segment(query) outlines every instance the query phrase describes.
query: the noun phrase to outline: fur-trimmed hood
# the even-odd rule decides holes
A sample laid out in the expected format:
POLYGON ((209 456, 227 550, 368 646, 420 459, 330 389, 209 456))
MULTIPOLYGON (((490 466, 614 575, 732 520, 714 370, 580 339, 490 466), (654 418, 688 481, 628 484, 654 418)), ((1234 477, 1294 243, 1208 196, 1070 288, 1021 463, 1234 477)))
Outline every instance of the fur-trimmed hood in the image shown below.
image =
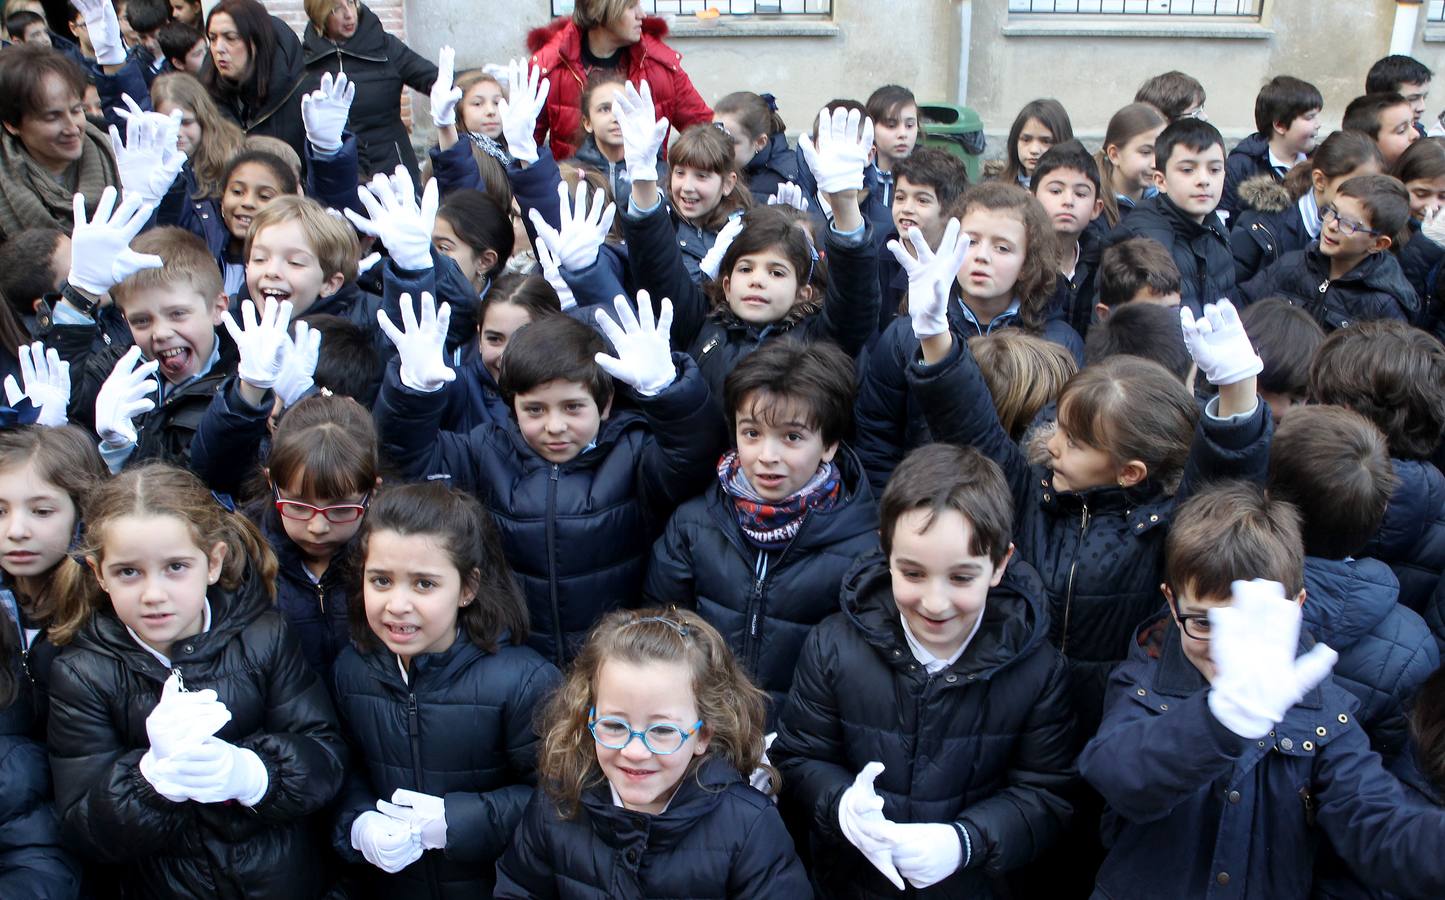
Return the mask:
POLYGON ((1272 175, 1264 174, 1247 179, 1239 185, 1238 194, 1242 207, 1246 209, 1252 209, 1262 213, 1277 214, 1287 211, 1296 201, 1290 194, 1285 184, 1275 179, 1272 175))

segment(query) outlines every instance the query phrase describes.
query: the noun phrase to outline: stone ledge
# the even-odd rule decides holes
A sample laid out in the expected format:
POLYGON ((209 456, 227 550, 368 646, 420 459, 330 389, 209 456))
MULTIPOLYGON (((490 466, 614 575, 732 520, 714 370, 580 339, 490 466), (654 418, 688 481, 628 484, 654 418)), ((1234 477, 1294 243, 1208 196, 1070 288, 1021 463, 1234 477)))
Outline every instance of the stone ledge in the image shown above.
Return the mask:
POLYGON ((1423 32, 1423 41, 1428 43, 1445 42, 1445 23, 1434 22, 1436 23, 1427 23, 1423 32))
POLYGON ((1275 36, 1275 30, 1255 22, 1133 22, 1114 17, 1103 21, 1083 21, 1079 19, 1058 20, 1064 17, 1051 16, 1046 19, 1012 19, 1000 29, 1004 37, 1067 37, 1180 38, 1242 40, 1267 40, 1275 36))
POLYGON ((793 17, 773 18, 753 17, 723 17, 707 22, 689 16, 669 18, 669 39, 712 38, 837 37, 841 32, 840 26, 831 21, 814 19, 797 21, 793 17))

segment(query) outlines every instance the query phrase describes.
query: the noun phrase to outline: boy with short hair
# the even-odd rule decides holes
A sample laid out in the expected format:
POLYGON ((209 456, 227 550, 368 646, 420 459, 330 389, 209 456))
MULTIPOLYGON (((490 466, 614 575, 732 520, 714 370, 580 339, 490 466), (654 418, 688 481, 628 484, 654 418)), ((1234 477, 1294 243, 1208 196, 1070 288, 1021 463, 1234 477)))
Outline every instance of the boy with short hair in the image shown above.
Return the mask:
POLYGON ((1177 308, 1180 304, 1181 279, 1178 268, 1166 247, 1152 238, 1140 237, 1120 241, 1102 251, 1097 278, 1097 302, 1094 308, 1095 320, 1103 322, 1119 307, 1132 302, 1141 302, 1177 308))
POLYGON ((1400 93, 1412 107, 1414 125, 1420 136, 1426 136, 1426 129, 1422 121, 1434 73, 1421 62, 1407 55, 1390 55, 1379 60, 1371 66, 1366 79, 1366 93, 1400 93))
POLYGON ((1352 100, 1345 110, 1341 129, 1364 133, 1377 143, 1387 171, 1394 164, 1409 146, 1422 136, 1414 125, 1414 111, 1409 101, 1398 92, 1369 93, 1352 100))
POLYGON ((1095 280, 1103 235, 1094 226, 1104 208, 1099 170, 1096 162, 1079 141, 1070 140, 1050 148, 1037 162, 1031 182, 1031 190, 1049 214, 1060 249, 1060 280, 1052 309, 1082 336, 1086 334, 1092 312, 1095 280))
POLYGON ((769 755, 784 779, 781 804, 807 822, 813 859, 828 862, 813 870, 822 896, 897 897, 907 883, 927 897, 992 896, 991 880, 1034 859, 1062 835, 1072 815, 1074 725, 1063 659, 1047 640, 1048 622, 1039 575, 1012 552, 1013 508, 1011 492, 998 466, 970 448, 933 444, 915 450, 896 468, 879 505, 881 552, 862 558, 844 578, 842 609, 808 634, 769 755))
POLYGON ((449 307, 437 312, 429 295, 422 295, 420 322, 413 314, 410 297, 402 297, 403 330, 382 313, 381 328, 398 348, 399 365, 390 366, 374 409, 382 449, 407 479, 446 476, 459 488, 475 493, 496 519, 503 547, 527 598, 533 629, 530 645, 562 666, 571 660, 598 616, 639 596, 649 549, 678 504, 702 489, 725 443, 723 428, 702 376, 690 356, 669 353, 671 303, 664 299, 660 321, 654 322, 650 298, 640 291, 635 316, 624 297, 615 301, 621 329, 601 310, 596 317, 618 354, 610 357, 597 331, 567 316, 546 316, 514 332, 504 355, 499 388, 514 412, 511 423, 485 423, 464 434, 438 431, 447 400, 441 386, 456 376, 444 358, 449 307), (614 409, 614 377, 632 387, 637 411, 614 409))
POLYGON ((1085 364, 1092 365, 1121 354, 1136 356, 1158 363, 1187 386, 1192 386, 1193 361, 1184 342, 1179 323, 1178 308, 1147 302, 1133 302, 1118 308, 1110 317, 1095 324, 1085 342, 1085 364))
POLYGON ((208 55, 208 47, 205 37, 197 27, 180 21, 171 21, 161 26, 156 32, 162 55, 173 71, 186 72, 198 76, 202 65, 208 55))
POLYGON ((855 388, 853 360, 829 342, 806 344, 775 340, 740 361, 725 381, 725 405, 733 428, 734 446, 718 464, 718 483, 680 507, 655 545, 643 595, 650 605, 692 608, 721 631, 755 683, 770 694, 768 721, 773 723, 790 684, 802 644, 811 628, 837 610, 841 577, 856 559, 877 548, 877 506, 859 460, 841 441, 852 429, 855 388))
POLYGON ((1319 116, 1323 106, 1322 94, 1314 85, 1292 76, 1277 76, 1265 84, 1256 97, 1254 115, 1257 130, 1238 144, 1227 158, 1224 193, 1219 208, 1235 220, 1241 205, 1237 190, 1245 181, 1258 175, 1268 175, 1280 183, 1289 169, 1304 159, 1315 146, 1321 126, 1319 116))
POLYGON ((1308 382, 1311 363, 1316 350, 1325 339, 1324 331, 1309 313, 1284 298, 1271 297, 1252 304, 1241 313, 1241 321, 1264 362, 1264 367, 1258 377, 1258 394, 1269 406, 1276 428, 1289 410, 1305 403, 1308 395, 1308 382))
POLYGON ((1204 304, 1235 296, 1234 264, 1225 227, 1216 211, 1224 183, 1225 155, 1223 138, 1215 127, 1199 119, 1187 118, 1174 121, 1156 138, 1154 179, 1159 195, 1145 199, 1110 234, 1107 242, 1110 246, 1133 237, 1151 237, 1168 249, 1181 275, 1181 302, 1199 316, 1204 304))
POLYGON ((8 34, 12 42, 51 47, 48 27, 43 16, 28 10, 21 10, 6 17, 5 25, 8 34))
POLYGON ((1134 98, 1135 103, 1148 103, 1156 107, 1172 122, 1184 118, 1195 118, 1205 120, 1203 109, 1206 99, 1205 89, 1199 81, 1185 73, 1175 70, 1151 77, 1140 86, 1134 98))
POLYGON ((1289 251, 1238 288, 1246 303, 1272 296, 1283 296, 1307 310, 1327 332, 1358 322, 1388 318, 1411 321, 1419 314, 1420 301, 1394 255, 1386 251, 1409 219, 1409 195, 1399 180, 1383 175, 1361 175, 1343 182, 1332 204, 1322 209, 1320 238, 1301 250, 1289 251))
POLYGON ((907 294, 907 274, 886 247, 889 240, 898 240, 911 250, 911 243, 902 240, 909 227, 918 227, 930 248, 937 248, 949 214, 968 185, 967 171, 959 157, 935 148, 921 147, 896 163, 892 172, 893 188, 891 211, 893 229, 880 244, 879 273, 882 290, 879 330, 884 330, 898 314, 907 294))

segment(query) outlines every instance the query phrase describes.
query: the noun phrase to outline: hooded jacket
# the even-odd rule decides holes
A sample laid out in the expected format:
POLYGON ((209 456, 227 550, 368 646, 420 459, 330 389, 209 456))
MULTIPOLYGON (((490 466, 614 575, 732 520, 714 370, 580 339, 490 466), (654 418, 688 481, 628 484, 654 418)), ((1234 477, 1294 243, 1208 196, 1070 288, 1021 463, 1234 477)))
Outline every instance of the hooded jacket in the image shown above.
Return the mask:
POLYGON ((1268 139, 1257 131, 1244 139, 1228 154, 1224 186, 1218 209, 1229 214, 1228 226, 1234 229, 1242 206, 1240 194, 1240 186, 1254 177, 1267 177, 1277 182, 1282 180, 1271 165, 1269 157, 1270 150, 1268 139))
MULTIPOLYGON (((779 132, 769 136, 768 142, 743 168, 742 173, 757 205, 767 205, 769 196, 777 193, 778 187, 785 182, 799 183, 800 160, 796 152, 788 144, 786 133, 779 132)), ((809 198, 811 205, 815 198, 809 198)))
POLYGON ((1269 297, 1281 296, 1309 312, 1328 333, 1355 322, 1382 319, 1397 319, 1412 323, 1419 312, 1419 299, 1394 256, 1387 252, 1372 253, 1340 278, 1330 277, 1330 259, 1320 252, 1318 241, 1313 241, 1304 249, 1290 252, 1239 287, 1239 296, 1247 304, 1269 297))
POLYGON ((1181 273, 1181 301, 1200 316, 1203 304, 1236 296, 1234 260, 1230 252, 1228 232, 1213 212, 1201 223, 1196 222, 1162 193, 1140 201, 1129 215, 1121 220, 1105 240, 1105 248, 1136 236, 1152 238, 1168 249, 1181 273))
POLYGON ((301 99, 305 92, 305 62, 301 42, 286 23, 272 14, 270 18, 276 37, 275 52, 271 59, 264 61, 269 67, 267 97, 255 96, 254 78, 238 86, 219 77, 208 55, 196 77, 204 84, 211 85, 210 94, 223 114, 238 124, 247 135, 264 135, 278 138, 293 147, 304 163, 306 159, 306 135, 301 113, 301 99))
MULTIPOLYGON (((1391 463, 1397 482, 1379 531, 1360 553, 1388 563, 1400 582, 1400 603, 1413 610, 1422 611, 1428 605, 1445 569, 1445 475, 1429 461, 1392 458, 1391 463)), ((1436 634, 1445 636, 1445 632, 1437 630, 1436 634)))
POLYGON ((1242 284, 1289 252, 1305 249, 1313 239, 1306 228, 1296 199, 1290 197, 1285 185, 1270 175, 1259 175, 1243 182, 1238 188, 1240 205, 1228 239, 1235 264, 1236 283, 1242 284))

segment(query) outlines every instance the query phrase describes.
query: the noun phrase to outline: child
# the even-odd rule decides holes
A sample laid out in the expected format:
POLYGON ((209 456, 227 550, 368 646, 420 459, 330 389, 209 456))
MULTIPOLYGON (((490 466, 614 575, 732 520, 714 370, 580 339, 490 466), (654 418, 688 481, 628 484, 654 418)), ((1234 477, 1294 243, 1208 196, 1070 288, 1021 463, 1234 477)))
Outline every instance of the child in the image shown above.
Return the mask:
POLYGON ((877 506, 858 460, 840 441, 851 431, 855 368, 848 357, 827 341, 804 345, 775 340, 741 361, 726 379, 725 403, 733 429, 734 447, 718 464, 718 481, 712 489, 680 506, 654 547, 643 597, 649 604, 693 609, 721 632, 754 682, 769 694, 768 720, 771 725, 790 685, 798 655, 809 629, 837 609, 839 579, 854 559, 876 548, 877 506))
POLYGON ((1445 348, 1425 333, 1395 321, 1362 322, 1332 334, 1317 350, 1310 369, 1309 401, 1344 406, 1372 420, 1385 434, 1397 485, 1381 527, 1363 553, 1389 564, 1399 579, 1401 604, 1418 611, 1425 607, 1445 569, 1445 477, 1430 461, 1445 430, 1445 348))
POLYGON ((1393 166, 1405 150, 1421 137, 1413 123, 1413 113, 1410 103, 1401 94, 1390 92, 1363 95, 1352 100, 1345 110, 1342 129, 1363 132, 1376 142, 1386 167, 1393 166))
POLYGON ((881 209, 890 209, 893 203, 894 171, 898 163, 908 158, 917 149, 921 135, 920 115, 916 99, 912 91, 899 85, 889 84, 876 89, 864 103, 864 114, 875 123, 875 158, 873 163, 874 175, 877 181, 876 200, 881 209))
MULTIPOLYGON (((168 116, 178 110, 182 117, 177 147, 188 156, 186 164, 157 207, 156 224, 183 227, 202 237, 218 260, 223 259, 233 235, 223 215, 220 199, 228 186, 231 161, 243 152, 245 135, 237 125, 222 115, 207 91, 195 77, 181 73, 166 73, 157 77, 150 86, 151 105, 156 112, 168 116)), ((260 177, 259 170, 248 178, 244 174, 237 181, 237 188, 260 177)))
POLYGON ((1283 298, 1271 297, 1250 305, 1241 315, 1241 321, 1264 362, 1264 367, 1258 377, 1258 395, 1268 404, 1274 424, 1278 427, 1286 412, 1307 402, 1310 368, 1315 352, 1325 339, 1324 330, 1307 312, 1283 298))
POLYGON ((906 880, 920 892, 937 885, 937 896, 995 896, 989 879, 1026 864, 1061 835, 1072 813, 1074 726, 1063 660, 1048 643, 1042 584, 1033 569, 1013 556, 1011 495, 1000 469, 971 449, 934 445, 915 450, 899 467, 880 500, 881 553, 862 558, 844 578, 842 612, 829 617, 808 636, 770 754, 784 777, 784 804, 806 817, 812 856, 822 864, 813 873, 824 896, 896 897, 906 880))
POLYGON ((419 484, 388 489, 373 504, 359 544, 362 594, 350 604, 356 646, 345 649, 333 672, 333 692, 343 726, 358 755, 332 829, 335 848, 349 862, 367 861, 393 878, 366 869, 365 888, 394 898, 493 893, 495 864, 511 840, 535 785, 537 742, 534 719, 561 678, 555 668, 526 646, 527 614, 488 516, 474 499, 440 484, 419 484))
POLYGON ((1207 121, 1203 108, 1206 101, 1206 93, 1201 83, 1188 74, 1175 70, 1151 77, 1140 86, 1134 98, 1134 103, 1146 103, 1158 109, 1171 123, 1187 117, 1207 121))
POLYGON ((1101 192, 1106 223, 1111 229, 1141 201, 1158 193, 1153 177, 1155 141, 1169 122, 1153 104, 1136 102, 1120 109, 1109 120, 1102 147, 1095 156, 1103 185, 1101 192))
MULTIPOLYGON (((756 205, 766 204, 770 196, 777 195, 780 184, 798 181, 799 159, 787 142, 786 125, 778 113, 776 101, 771 94, 760 95, 746 91, 726 95, 714 105, 713 123, 722 128, 732 141, 735 153, 735 164, 741 173, 756 205)), ((618 193, 614 184, 616 196, 627 196, 631 189, 618 193)), ((875 127, 880 127, 876 118, 875 127)))
POLYGON ((811 887, 776 808, 744 779, 756 769, 775 776, 763 754, 764 696, 750 682, 716 630, 696 614, 684 611, 612 612, 598 624, 545 712, 538 770, 543 789, 536 792, 508 849, 497 865, 497 898, 551 898, 579 896, 793 898, 810 896, 811 887))
POLYGON ((246 254, 244 249, 252 221, 259 211, 279 196, 298 194, 299 182, 291 168, 279 158, 263 151, 248 150, 232 158, 222 178, 223 190, 220 201, 220 217, 229 236, 220 258, 225 295, 235 296, 245 284, 246 254))
POLYGON ((522 583, 534 629, 529 644, 561 667, 575 654, 583 636, 602 614, 637 594, 644 574, 646 553, 678 502, 700 490, 725 440, 705 384, 690 359, 667 351, 667 303, 660 323, 654 324, 650 302, 643 293, 638 299, 640 324, 621 299, 617 305, 625 331, 601 313, 622 363, 607 355, 600 334, 567 316, 548 316, 520 329, 509 342, 499 388, 514 410, 512 420, 504 424, 486 423, 464 434, 438 432, 447 399, 439 387, 454 376, 442 357, 445 311, 439 318, 428 295, 423 297, 421 323, 414 318, 409 297, 403 304, 404 333, 382 316, 382 327, 398 345, 401 366, 390 369, 374 410, 384 452, 408 479, 445 473, 457 487, 475 493, 497 520, 506 556, 522 583), (614 376, 633 386, 640 413, 612 409, 614 376))
POLYGON ((1001 425, 1014 441, 1022 442, 1038 415, 1055 402, 1062 387, 1078 370, 1078 364, 1072 355, 1059 344, 1013 329, 1006 329, 989 335, 971 337, 968 343, 986 383, 1001 425))
POLYGON ((1412 57, 1403 55, 1390 55, 1375 62, 1367 73, 1365 90, 1367 94, 1384 93, 1400 93, 1411 106, 1414 125, 1421 137, 1425 136, 1426 131, 1422 121, 1434 73, 1425 65, 1412 57))
POLYGON ((1389 173, 1403 183, 1409 195, 1410 213, 1407 229, 1401 233, 1394 248, 1405 274, 1422 300, 1434 301, 1436 297, 1435 285, 1445 254, 1445 218, 1439 210, 1445 206, 1445 141, 1438 138, 1426 138, 1409 145, 1389 173))
POLYGON ((1142 237, 1120 241, 1102 251, 1097 278, 1097 301, 1094 308, 1094 318, 1100 322, 1107 320, 1114 311, 1128 303, 1141 302, 1176 308, 1180 305, 1181 280, 1178 269, 1167 249, 1156 240, 1142 237))
MULTIPOLYGON (((627 197, 632 189, 626 170, 621 129, 614 110, 617 96, 627 82, 625 75, 614 69, 595 68, 589 73, 587 83, 581 96, 582 126, 585 135, 580 142, 575 159, 594 167, 604 174, 614 197, 627 197)), ((719 110, 729 98, 725 98, 718 105, 719 110)))
POLYGON ((435 251, 452 258, 479 298, 485 296, 493 279, 500 275, 513 252, 515 237, 510 216, 493 198, 478 191, 464 189, 451 192, 438 209, 432 238, 435 251))
POLYGON ((156 37, 163 57, 171 72, 199 76, 203 63, 209 56, 209 45, 200 29, 194 25, 174 19, 157 28, 156 37))
POLYGON ((1060 254, 1058 288, 1050 313, 1059 316, 1081 335, 1086 332, 1092 311, 1096 270, 1098 266, 1101 240, 1100 231, 1092 227, 1103 210, 1100 175, 1095 161, 1078 141, 1071 140, 1054 146, 1042 156, 1035 167, 1030 187, 1051 219, 1060 254))
POLYGON ((1183 118, 1166 127, 1156 140, 1154 182, 1160 194, 1140 202, 1132 213, 1111 232, 1106 242, 1111 245, 1133 237, 1151 237, 1168 249, 1181 274, 1181 301, 1197 316, 1203 304, 1234 296, 1234 265, 1224 224, 1215 213, 1224 181, 1225 155, 1223 139, 1216 127, 1196 118, 1183 118))
POLYGON ((0 246, 0 300, 13 311, 24 333, 11 349, 12 353, 22 343, 27 343, 37 315, 43 303, 49 306, 46 296, 59 293, 68 279, 71 250, 70 238, 64 231, 52 228, 35 228, 20 231, 0 246))
POLYGON ((1015 118, 1007 138, 1006 157, 1000 170, 985 173, 990 178, 1028 188, 1038 161, 1049 148, 1074 138, 1071 122, 1063 106, 1055 99, 1039 99, 1026 104, 1015 118))
POLYGON ((49 31, 44 17, 32 11, 22 9, 7 16, 5 22, 7 32, 12 42, 47 47, 52 46, 49 36, 49 31))
POLYGON ((1300 634, 1303 556, 1297 514, 1288 504, 1270 500, 1254 485, 1229 484, 1203 492, 1179 509, 1169 538, 1164 583, 1169 612, 1142 627, 1127 661, 1110 678, 1109 706, 1101 729, 1079 758, 1080 772, 1109 802, 1104 841, 1111 847, 1095 888, 1097 896, 1211 895, 1222 890, 1274 898, 1309 898, 1315 849, 1323 837, 1371 886, 1433 896, 1445 888, 1445 877, 1436 848, 1445 833, 1445 812, 1408 802, 1398 782, 1385 772, 1354 717, 1355 698, 1327 678, 1336 653, 1323 643, 1296 658, 1313 640, 1300 634))
MULTIPOLYGON (((948 211, 952 209, 968 186, 967 170, 959 158, 941 149, 922 147, 897 162, 892 171, 891 229, 886 240, 900 239, 912 228, 919 228, 929 248, 936 248, 943 234, 948 211)), ((878 255, 879 277, 882 292, 879 331, 885 330, 898 314, 906 310, 907 274, 885 247, 878 255)))
POLYGON ((476 136, 481 135, 505 149, 505 137, 502 130, 501 107, 507 93, 495 75, 480 69, 463 72, 456 77, 455 87, 463 92, 457 107, 460 117, 460 131, 470 140, 476 143, 476 136))
POLYGON ((1421 615, 1399 604, 1398 580, 1384 563, 1359 556, 1382 523, 1395 483, 1384 434, 1362 415, 1340 407, 1319 405, 1298 408, 1278 427, 1271 446, 1268 486, 1271 498, 1293 504, 1300 513, 1304 553, 1305 623, 1315 637, 1341 654, 1333 673, 1335 683, 1355 695, 1360 703, 1355 716, 1370 738, 1371 747, 1388 761, 1400 753, 1408 736, 1407 709, 1418 688, 1441 661, 1433 638, 1421 615))
POLYGON ((97 603, 84 627, 53 665, 49 748, 61 824, 76 850, 94 864, 113 866, 122 890, 157 898, 226 894, 238 897, 319 897, 327 888, 312 816, 329 804, 341 787, 345 749, 325 687, 303 659, 300 647, 272 606, 275 560, 251 523, 221 506, 193 475, 169 466, 152 465, 126 472, 97 489, 86 503, 85 557, 109 603, 97 603))
POLYGON ((1304 307, 1328 332, 1357 322, 1388 318, 1412 321, 1420 312, 1420 301, 1393 254, 1385 252, 1409 219, 1408 195, 1398 180, 1384 175, 1363 175, 1342 183, 1331 205, 1322 208, 1320 238, 1303 250, 1291 251, 1239 287, 1239 295, 1250 302, 1269 296, 1283 296, 1304 307))
MULTIPOLYGON (((1092 326, 1085 344, 1085 364, 1093 367, 1120 354, 1152 361, 1161 366, 1187 388, 1194 388, 1194 364, 1180 333, 1178 308, 1149 302, 1133 302, 1118 308, 1110 316, 1092 326)), ((1031 453, 1031 461, 1048 461, 1047 451, 1042 454, 1031 453)), ((1035 446, 1027 446, 1026 450, 1033 451, 1035 446)))
POLYGON ((340 217, 330 214, 314 200, 298 196, 277 197, 252 219, 244 245, 247 295, 260 302, 290 303, 293 318, 313 313, 339 315, 369 327, 381 302, 376 298, 366 298, 355 286, 358 252, 356 233, 340 217))
POLYGON ((1239 210, 1228 240, 1235 263, 1236 282, 1242 284, 1288 252, 1305 249, 1310 242, 1319 238, 1322 226, 1321 210, 1332 205, 1340 186, 1353 177, 1380 173, 1383 161, 1374 142, 1358 131, 1337 131, 1328 136, 1305 161, 1292 168, 1281 183, 1271 174, 1252 177, 1238 185, 1239 210))
POLYGON ((1291 168, 1305 159, 1315 147, 1321 124, 1318 118, 1323 106, 1323 96, 1314 85, 1296 78, 1282 75, 1274 77, 1262 87, 1255 100, 1256 132, 1240 142, 1228 156, 1224 189, 1219 208, 1232 222, 1237 220, 1241 204, 1238 194, 1239 186, 1254 176, 1267 176, 1281 183, 1291 168))
MULTIPOLYGON (((667 215, 676 230, 674 242, 694 283, 701 284, 703 277, 701 266, 703 258, 712 248, 720 231, 733 215, 751 207, 751 195, 744 189, 739 189, 732 142, 720 129, 712 126, 695 126, 677 137, 668 148, 667 215)), ((641 216, 657 208, 658 196, 656 178, 644 179, 645 166, 640 168, 628 162, 628 169, 632 184, 631 196, 635 214, 641 216)), ((628 126, 624 118, 624 135, 628 126)))

